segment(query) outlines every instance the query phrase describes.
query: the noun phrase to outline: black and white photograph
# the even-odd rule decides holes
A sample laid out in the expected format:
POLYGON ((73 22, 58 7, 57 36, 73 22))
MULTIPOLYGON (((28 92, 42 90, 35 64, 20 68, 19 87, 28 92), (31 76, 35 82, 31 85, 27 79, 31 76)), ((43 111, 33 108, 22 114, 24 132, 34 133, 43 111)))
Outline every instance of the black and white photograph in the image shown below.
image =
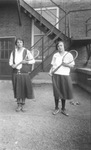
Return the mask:
POLYGON ((0 150, 91 150, 91 0, 0 0, 0 150))

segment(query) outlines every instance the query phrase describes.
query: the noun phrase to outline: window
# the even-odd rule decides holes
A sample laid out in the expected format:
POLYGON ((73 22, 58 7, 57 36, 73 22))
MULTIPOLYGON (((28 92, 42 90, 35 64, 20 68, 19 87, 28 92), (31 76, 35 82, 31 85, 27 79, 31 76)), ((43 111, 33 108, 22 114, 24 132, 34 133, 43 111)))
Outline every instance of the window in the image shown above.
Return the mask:
MULTIPOLYGON (((54 26, 57 28, 59 28, 59 24, 56 23, 59 21, 59 8, 57 7, 46 7, 44 8, 38 8, 34 9, 40 14, 41 14, 41 16, 42 18, 42 16, 54 26)), ((43 50, 47 47, 49 46, 49 42, 51 42, 51 41, 48 37, 44 37, 44 38, 40 40, 41 41, 37 43, 39 44, 36 44, 37 49, 40 51, 40 57, 39 55, 40 59, 42 57, 42 52, 43 53, 45 52, 43 50)), ((34 29, 34 41, 35 43, 45 34, 35 26, 34 29)), ((48 55, 49 55, 49 49, 46 53, 46 54, 43 54, 44 55, 45 55, 44 58, 48 55)), ((52 51, 54 46, 53 44, 52 51)), ((41 22, 41 18, 40 19, 41 22)))
MULTIPOLYGON (((57 7, 46 7, 44 8, 39 8, 35 9, 40 15, 41 13, 41 17, 42 16, 46 19, 52 24, 55 25, 59 20, 59 8, 57 7)), ((59 28, 59 26, 57 23, 56 28, 59 28)))
POLYGON ((8 59, 10 56, 11 51, 15 48, 14 47, 15 37, 7 38, 9 37, 5 38, 0 38, 0 60, 3 59, 8 59))

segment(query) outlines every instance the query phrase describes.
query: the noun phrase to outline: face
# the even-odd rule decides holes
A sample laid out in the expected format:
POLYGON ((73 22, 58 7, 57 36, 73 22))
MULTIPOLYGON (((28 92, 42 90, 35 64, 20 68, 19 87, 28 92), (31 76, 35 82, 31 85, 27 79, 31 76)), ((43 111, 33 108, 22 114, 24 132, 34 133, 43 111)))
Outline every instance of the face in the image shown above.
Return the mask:
POLYGON ((64 52, 64 43, 63 42, 59 42, 58 45, 58 51, 61 52, 59 53, 64 52))
POLYGON ((17 44, 16 44, 18 48, 24 47, 23 46, 23 41, 21 40, 17 40, 17 44))

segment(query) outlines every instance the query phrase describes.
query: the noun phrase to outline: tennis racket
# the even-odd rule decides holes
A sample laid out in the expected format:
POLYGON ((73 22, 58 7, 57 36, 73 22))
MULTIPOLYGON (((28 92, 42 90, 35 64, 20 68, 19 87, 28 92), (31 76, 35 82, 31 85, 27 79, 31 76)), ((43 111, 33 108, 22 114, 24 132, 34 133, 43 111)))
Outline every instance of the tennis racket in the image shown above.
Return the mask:
POLYGON ((32 56, 33 54, 34 59, 38 57, 40 52, 39 51, 38 49, 32 49, 31 52, 32 56))
MULTIPOLYGON (((34 59, 38 57, 39 55, 39 50, 37 49, 33 49, 30 51, 34 58, 34 59)), ((16 65, 16 67, 23 63, 24 60, 25 60, 25 61, 29 61, 33 59, 28 59, 28 58, 27 54, 24 59, 19 63, 16 65)))
POLYGON ((71 64, 74 60, 75 62, 75 60, 78 56, 78 52, 76 50, 72 50, 70 51, 65 54, 64 55, 62 61, 62 62, 57 68, 52 71, 51 69, 51 72, 48 74, 52 76, 63 64, 63 63, 67 64, 71 64))

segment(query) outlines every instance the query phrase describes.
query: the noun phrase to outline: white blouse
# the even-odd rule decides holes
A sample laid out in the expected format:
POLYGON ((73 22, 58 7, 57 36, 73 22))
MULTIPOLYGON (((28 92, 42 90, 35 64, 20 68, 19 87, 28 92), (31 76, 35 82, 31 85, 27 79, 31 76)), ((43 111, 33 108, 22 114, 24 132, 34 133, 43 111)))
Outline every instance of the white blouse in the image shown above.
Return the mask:
MULTIPOLYGON (((22 49, 24 50, 19 51, 19 49, 18 51, 16 47, 15 52, 15 59, 14 60, 15 64, 16 64, 20 63, 23 59, 23 53, 25 48, 22 49)), ((34 64, 35 62, 35 58, 34 60, 33 56, 29 50, 27 50, 27 58, 29 59, 28 64, 34 64)), ((13 53, 12 51, 10 57, 9 61, 9 65, 12 66, 13 64, 13 53)), ((16 69, 21 69, 22 68, 22 64, 21 64, 17 66, 16 69)))
MULTIPOLYGON (((62 64, 63 58, 66 58, 64 61, 66 63, 70 62, 70 60, 73 60, 73 57, 70 53, 66 55, 67 51, 66 50, 62 56, 59 52, 58 52, 54 54, 51 62, 52 66, 52 70, 55 70, 58 66, 62 64), (65 56, 66 57, 64 57, 64 56, 65 56)), ((70 73, 70 68, 68 67, 66 67, 62 65, 63 66, 59 66, 61 67, 53 74, 65 75, 69 75, 70 73)), ((74 65, 75 65, 75 64, 74 60, 73 62, 70 63, 74 65)))

